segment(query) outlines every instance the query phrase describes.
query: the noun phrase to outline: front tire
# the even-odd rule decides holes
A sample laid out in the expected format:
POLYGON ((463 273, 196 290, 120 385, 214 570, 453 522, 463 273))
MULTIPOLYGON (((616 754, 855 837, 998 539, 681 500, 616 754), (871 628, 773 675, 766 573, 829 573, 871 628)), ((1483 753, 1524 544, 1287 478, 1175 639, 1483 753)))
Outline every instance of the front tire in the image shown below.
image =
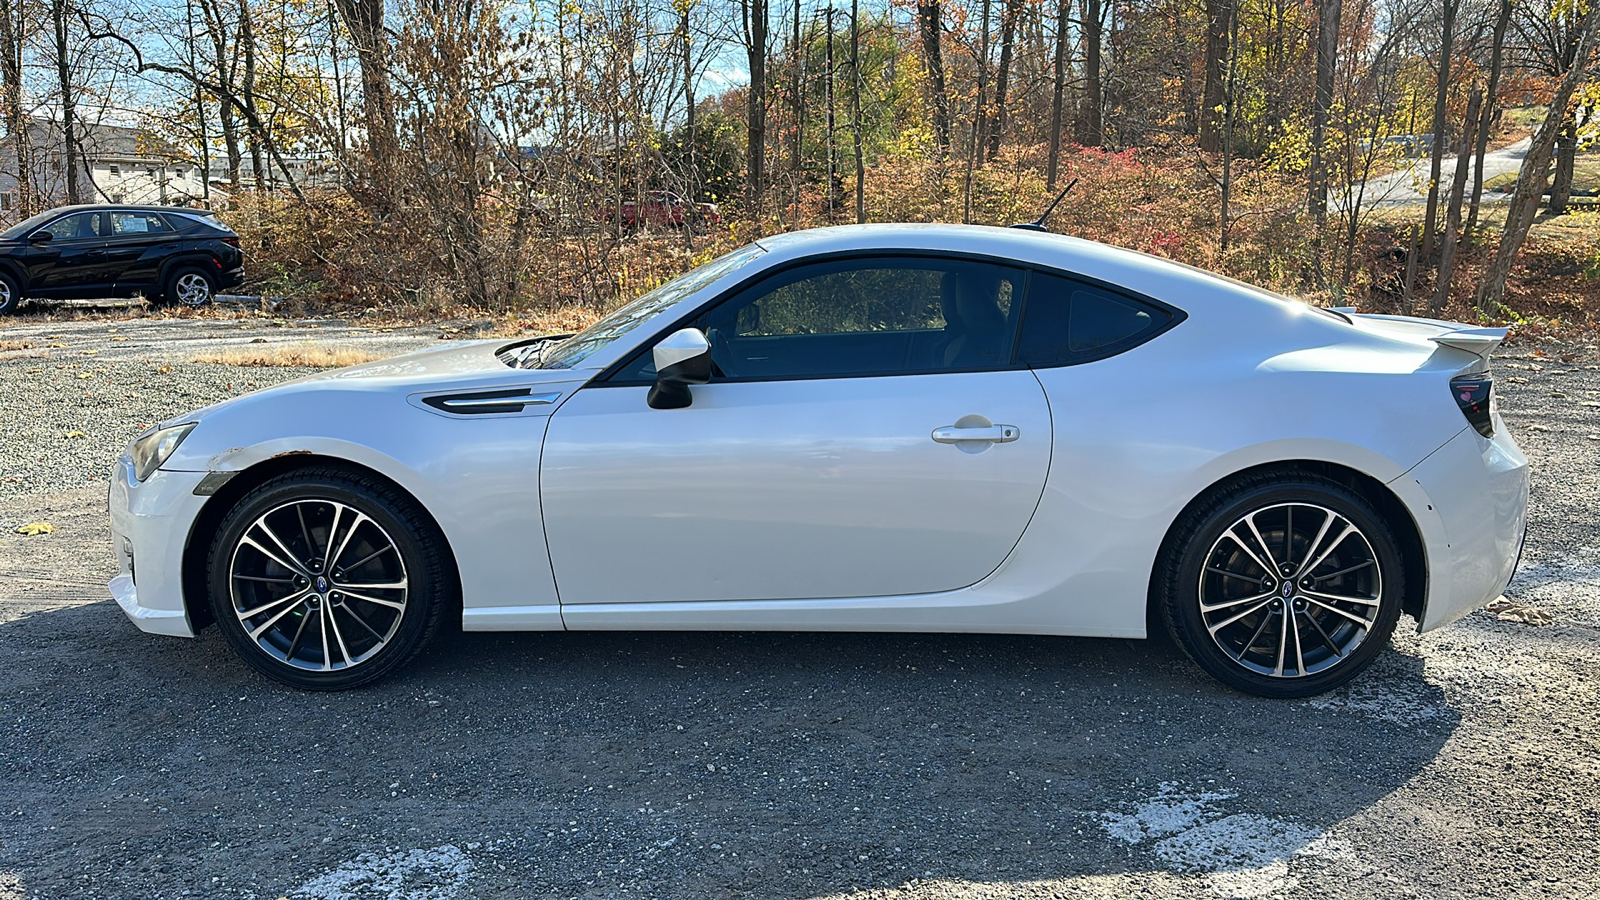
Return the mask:
POLYGON ((381 678, 408 662, 431 640, 457 591, 442 534, 413 499, 378 479, 338 469, 317 468, 289 473, 267 481, 240 500, 224 519, 210 550, 208 577, 213 614, 230 645, 253 668, 277 682, 303 689, 330 690, 350 688, 381 678))
POLYGON ((1355 678, 1386 647, 1399 616, 1405 586, 1397 541, 1380 514, 1365 498, 1336 481, 1305 472, 1256 475, 1217 493, 1183 517, 1166 558, 1160 598, 1162 615, 1175 641, 1207 673, 1237 690, 1266 697, 1306 697, 1326 692, 1355 678))
POLYGON ((12 314, 20 307, 22 300, 21 289, 16 279, 7 273, 0 272, 0 315, 12 314))
POLYGON ((198 308, 211 302, 214 297, 216 288, 214 280, 204 271, 198 268, 187 267, 173 270, 169 275, 163 292, 163 298, 169 303, 173 303, 192 308, 198 308))

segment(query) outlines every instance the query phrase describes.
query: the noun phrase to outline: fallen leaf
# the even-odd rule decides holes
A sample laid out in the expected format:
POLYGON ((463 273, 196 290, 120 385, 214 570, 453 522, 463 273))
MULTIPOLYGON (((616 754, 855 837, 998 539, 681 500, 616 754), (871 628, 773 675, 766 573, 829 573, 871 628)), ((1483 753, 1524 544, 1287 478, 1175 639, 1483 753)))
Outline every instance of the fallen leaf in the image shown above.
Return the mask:
POLYGON ((163 365, 156 369, 157 373, 162 374, 170 374, 172 371, 172 366, 168 365, 163 365))
POLYGON ((55 530, 54 526, 45 522, 34 522, 19 526, 15 529, 15 533, 31 536, 53 533, 55 530))
POLYGON ((66 438, 78 438, 87 437, 86 432, 79 430, 74 430, 66 433, 66 438))
POLYGON ((58 342, 49 344, 49 348, 58 349, 65 348, 66 345, 58 342))
POLYGON ((112 337, 110 340, 114 342, 125 342, 129 339, 124 336, 119 336, 117 337, 112 337))
POLYGON ((1549 612, 1502 596, 1487 606, 1486 611, 1495 614, 1498 620, 1516 622, 1537 627, 1551 624, 1554 618, 1549 612))
POLYGON ((78 375, 79 380, 91 378, 93 374, 92 372, 83 372, 78 375))

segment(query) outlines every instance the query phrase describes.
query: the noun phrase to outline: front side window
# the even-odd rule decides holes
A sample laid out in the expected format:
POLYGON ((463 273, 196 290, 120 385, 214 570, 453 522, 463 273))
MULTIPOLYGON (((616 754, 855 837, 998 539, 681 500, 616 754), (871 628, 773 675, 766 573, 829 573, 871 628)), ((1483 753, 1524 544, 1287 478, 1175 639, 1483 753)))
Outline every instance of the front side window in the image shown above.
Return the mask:
MULTIPOLYGON (((923 257, 847 258, 805 265, 776 274, 716 305, 691 323, 705 332, 712 346, 713 380, 766 380, 991 370, 1010 366, 1017 306, 1012 299, 1021 297, 1023 273, 1006 266, 980 261, 923 257)), ((654 378, 654 366, 646 352, 617 376, 618 380, 635 381, 654 378)))
POLYGON ((100 230, 101 212, 86 212, 67 216, 57 220, 46 227, 53 239, 59 241, 64 240, 97 239, 101 237, 100 230))
POLYGON ((1165 330, 1175 320, 1172 312, 1115 291, 1055 275, 1035 274, 1029 290, 1028 309, 1023 322, 1018 356, 1021 362, 1037 368, 1058 366, 1104 358, 1131 348, 1165 330))

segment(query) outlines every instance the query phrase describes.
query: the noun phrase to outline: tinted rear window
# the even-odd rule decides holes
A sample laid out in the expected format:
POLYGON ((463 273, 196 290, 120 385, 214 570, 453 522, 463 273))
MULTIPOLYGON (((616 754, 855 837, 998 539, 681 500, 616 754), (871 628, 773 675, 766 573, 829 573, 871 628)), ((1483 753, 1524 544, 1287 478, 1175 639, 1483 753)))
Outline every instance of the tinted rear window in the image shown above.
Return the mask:
POLYGON ((1019 347, 1019 360, 1032 367, 1058 366, 1104 358, 1134 347, 1164 330, 1173 322, 1173 312, 1111 290, 1053 275, 1037 273, 1032 278, 1019 347))

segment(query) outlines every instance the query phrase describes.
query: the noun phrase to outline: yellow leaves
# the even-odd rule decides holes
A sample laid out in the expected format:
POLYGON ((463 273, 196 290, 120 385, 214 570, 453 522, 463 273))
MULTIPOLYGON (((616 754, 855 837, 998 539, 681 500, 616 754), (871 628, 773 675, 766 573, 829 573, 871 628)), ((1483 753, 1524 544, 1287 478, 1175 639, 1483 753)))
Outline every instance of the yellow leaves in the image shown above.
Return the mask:
POLYGON ((53 533, 56 527, 46 522, 33 522, 19 526, 15 529, 15 533, 28 536, 35 536, 53 533))
POLYGON ((71 438, 82 438, 87 436, 85 431, 79 430, 73 430, 66 433, 64 437, 71 438))

